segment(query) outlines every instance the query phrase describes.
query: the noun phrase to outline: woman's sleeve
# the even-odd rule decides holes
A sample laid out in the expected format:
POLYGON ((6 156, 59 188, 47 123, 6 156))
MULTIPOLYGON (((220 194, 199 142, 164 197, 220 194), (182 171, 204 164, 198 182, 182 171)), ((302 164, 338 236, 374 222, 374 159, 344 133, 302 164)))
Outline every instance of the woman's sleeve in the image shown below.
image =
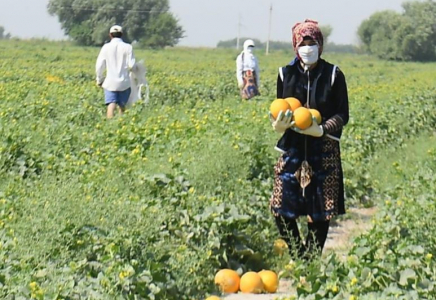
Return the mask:
POLYGON ((336 78, 334 83, 332 87, 332 100, 335 106, 336 113, 323 124, 324 133, 328 134, 333 133, 339 131, 348 123, 349 117, 349 112, 348 97, 347 86, 344 74, 338 69, 336 74, 336 78))

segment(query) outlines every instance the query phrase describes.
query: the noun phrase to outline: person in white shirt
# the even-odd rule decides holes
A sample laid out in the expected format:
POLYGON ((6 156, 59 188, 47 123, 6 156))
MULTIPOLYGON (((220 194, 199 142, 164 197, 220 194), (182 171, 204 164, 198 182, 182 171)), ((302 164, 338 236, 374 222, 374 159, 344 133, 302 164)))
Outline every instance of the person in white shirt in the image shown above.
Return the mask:
POLYGON ((260 73, 259 64, 257 58, 254 56, 253 51, 255 46, 253 40, 249 39, 244 42, 244 49, 238 56, 236 60, 236 75, 239 88, 243 99, 250 99, 255 96, 260 95, 259 91, 260 73))
POLYGON ((124 112, 125 108, 131 92, 131 82, 129 74, 131 70, 135 67, 135 57, 133 51, 132 45, 125 43, 122 39, 123 30, 121 26, 115 25, 110 28, 109 33, 111 41, 103 46, 98 56, 96 64, 96 77, 97 85, 104 89, 105 97, 105 103, 107 107, 107 118, 112 118, 114 115, 115 109, 118 105, 120 115, 124 112), (103 76, 106 70, 106 77, 103 76))

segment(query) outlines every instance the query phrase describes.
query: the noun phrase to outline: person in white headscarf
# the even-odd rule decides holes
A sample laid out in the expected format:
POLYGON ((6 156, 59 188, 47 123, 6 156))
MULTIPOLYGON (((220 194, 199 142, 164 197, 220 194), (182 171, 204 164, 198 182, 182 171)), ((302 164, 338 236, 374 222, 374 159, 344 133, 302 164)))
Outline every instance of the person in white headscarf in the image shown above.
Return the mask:
POLYGON ((259 91, 260 75, 259 63, 253 52, 255 46, 253 40, 249 39, 244 42, 244 49, 238 56, 236 60, 236 74, 239 90, 240 88, 241 97, 244 99, 250 99, 255 96, 260 95, 259 91))

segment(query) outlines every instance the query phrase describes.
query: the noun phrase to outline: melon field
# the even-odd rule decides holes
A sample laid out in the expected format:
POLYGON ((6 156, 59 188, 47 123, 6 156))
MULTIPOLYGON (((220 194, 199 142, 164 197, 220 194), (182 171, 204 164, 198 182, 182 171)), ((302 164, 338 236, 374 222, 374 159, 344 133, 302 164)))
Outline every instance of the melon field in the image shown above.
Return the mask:
POLYGON ((115 299, 200 300, 220 293, 214 285, 214 276, 219 269, 228 268, 243 272, 270 269, 291 282, 295 294, 292 299, 336 299, 359 300, 392 299, 436 299, 436 136, 436 63, 406 63, 382 61, 366 56, 325 53, 324 58, 340 67, 345 74, 349 90, 350 122, 345 128, 341 142, 347 207, 376 206, 369 231, 355 237, 347 253, 328 252, 310 264, 300 261, 291 262, 288 255, 277 255, 273 246, 278 234, 268 207, 273 180, 273 167, 279 153, 273 149, 279 137, 270 126, 267 109, 274 98, 278 67, 286 65, 293 57, 293 52, 276 52, 268 56, 258 53, 261 70, 261 96, 249 101, 240 101, 235 76, 236 51, 211 49, 136 50, 136 58, 145 60, 150 88, 150 103, 138 102, 122 116, 107 121, 102 90, 95 86, 94 64, 100 48, 78 47, 68 43, 53 43, 45 41, 0 41, 1 58, 0 63, 0 299, 115 299))

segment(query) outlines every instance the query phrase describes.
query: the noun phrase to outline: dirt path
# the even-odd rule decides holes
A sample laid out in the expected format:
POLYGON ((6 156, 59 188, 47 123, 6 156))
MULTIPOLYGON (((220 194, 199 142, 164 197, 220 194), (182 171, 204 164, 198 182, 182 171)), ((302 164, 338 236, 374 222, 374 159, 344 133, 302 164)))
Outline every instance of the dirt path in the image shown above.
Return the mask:
MULTIPOLYGON (((367 231, 371 228, 371 219, 376 211, 376 207, 371 208, 353 208, 348 210, 345 218, 331 224, 324 250, 324 254, 328 254, 329 252, 334 251, 341 257, 345 258, 353 242, 353 238, 367 231)), ((258 295, 252 294, 244 294, 240 293, 236 294, 230 294, 222 297, 222 299, 229 300, 272 300, 281 297, 288 297, 296 294, 290 281, 285 279, 281 279, 278 292, 274 294, 262 294, 258 295)))

